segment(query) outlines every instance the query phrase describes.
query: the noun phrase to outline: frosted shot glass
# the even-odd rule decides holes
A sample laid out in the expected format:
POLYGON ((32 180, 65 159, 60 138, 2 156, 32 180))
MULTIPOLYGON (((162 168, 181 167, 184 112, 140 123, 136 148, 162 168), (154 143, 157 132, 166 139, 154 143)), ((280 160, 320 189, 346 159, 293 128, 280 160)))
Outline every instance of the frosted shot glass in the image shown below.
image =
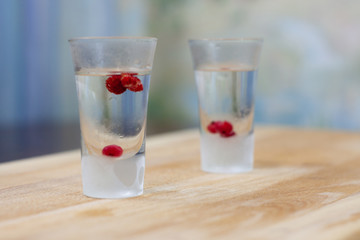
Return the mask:
POLYGON ((195 39, 189 40, 189 44, 195 72, 195 79, 198 93, 201 145, 201 167, 203 171, 217 173, 238 173, 251 171, 253 168, 254 142, 254 89, 258 71, 258 66, 263 39, 237 38, 235 39, 195 39))
POLYGON ((150 79, 157 39, 144 37, 83 37, 69 40, 72 53, 77 91, 81 132, 81 159, 83 194, 95 198, 124 198, 137 196, 143 194, 143 187, 145 167, 145 133, 150 79))

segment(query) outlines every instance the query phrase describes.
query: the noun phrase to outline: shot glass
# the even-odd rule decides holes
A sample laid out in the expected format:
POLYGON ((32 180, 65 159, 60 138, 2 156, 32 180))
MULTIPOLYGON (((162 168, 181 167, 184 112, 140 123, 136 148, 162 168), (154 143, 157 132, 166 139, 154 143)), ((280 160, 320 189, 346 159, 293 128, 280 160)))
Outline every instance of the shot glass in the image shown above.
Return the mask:
POLYGON ((217 173, 234 173, 247 172, 253 170, 254 140, 254 128, 253 124, 254 116, 254 89, 258 71, 258 65, 263 39, 255 39, 239 38, 237 39, 197 39, 189 40, 189 44, 193 61, 198 96, 201 142, 201 167, 203 171, 217 173))
POLYGON ((150 79, 157 39, 142 37, 86 37, 71 39, 69 41, 71 48, 75 73, 78 101, 82 142, 81 149, 82 182, 84 195, 96 198, 124 198, 137 196, 143 194, 143 187, 145 167, 145 133, 150 79))

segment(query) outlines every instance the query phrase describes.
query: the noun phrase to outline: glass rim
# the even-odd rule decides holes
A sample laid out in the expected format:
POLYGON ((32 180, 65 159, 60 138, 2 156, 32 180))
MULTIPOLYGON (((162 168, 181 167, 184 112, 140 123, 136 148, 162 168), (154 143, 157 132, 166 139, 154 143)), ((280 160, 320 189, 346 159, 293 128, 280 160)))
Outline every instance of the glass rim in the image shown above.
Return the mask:
POLYGON ((82 40, 117 40, 115 39, 122 40, 144 40, 153 41, 157 41, 157 38, 153 37, 146 37, 128 36, 98 36, 94 37, 77 37, 68 39, 69 42, 77 41, 82 40))
POLYGON ((264 39, 259 37, 240 37, 238 38, 192 38, 187 41, 192 42, 199 41, 210 42, 258 42, 260 43, 264 41, 264 39))

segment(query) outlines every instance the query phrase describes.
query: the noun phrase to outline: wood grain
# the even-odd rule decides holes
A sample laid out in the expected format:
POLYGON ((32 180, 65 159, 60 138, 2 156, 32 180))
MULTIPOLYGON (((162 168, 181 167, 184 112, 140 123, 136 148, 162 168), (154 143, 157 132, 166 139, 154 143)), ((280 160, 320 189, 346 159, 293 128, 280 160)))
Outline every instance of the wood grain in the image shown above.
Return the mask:
POLYGON ((164 239, 360 239, 360 133, 355 133, 297 129, 280 127, 257 127, 255 137, 255 171, 243 174, 215 174, 205 173, 200 170, 199 136, 196 130, 178 132, 147 138, 145 186, 144 195, 135 198, 116 200, 93 199, 83 196, 81 191, 80 152, 74 151, 8 163, 0 164, 0 239, 164 239))

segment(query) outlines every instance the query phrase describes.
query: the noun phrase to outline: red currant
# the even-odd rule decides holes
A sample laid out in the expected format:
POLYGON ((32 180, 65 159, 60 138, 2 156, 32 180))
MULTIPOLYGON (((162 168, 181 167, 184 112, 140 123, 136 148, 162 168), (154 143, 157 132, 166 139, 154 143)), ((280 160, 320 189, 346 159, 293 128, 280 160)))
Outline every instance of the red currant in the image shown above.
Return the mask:
POLYGON ((107 145, 109 146, 105 146, 102 151, 102 154, 106 156, 113 157, 119 157, 123 154, 123 150, 120 146, 116 145, 107 145))

